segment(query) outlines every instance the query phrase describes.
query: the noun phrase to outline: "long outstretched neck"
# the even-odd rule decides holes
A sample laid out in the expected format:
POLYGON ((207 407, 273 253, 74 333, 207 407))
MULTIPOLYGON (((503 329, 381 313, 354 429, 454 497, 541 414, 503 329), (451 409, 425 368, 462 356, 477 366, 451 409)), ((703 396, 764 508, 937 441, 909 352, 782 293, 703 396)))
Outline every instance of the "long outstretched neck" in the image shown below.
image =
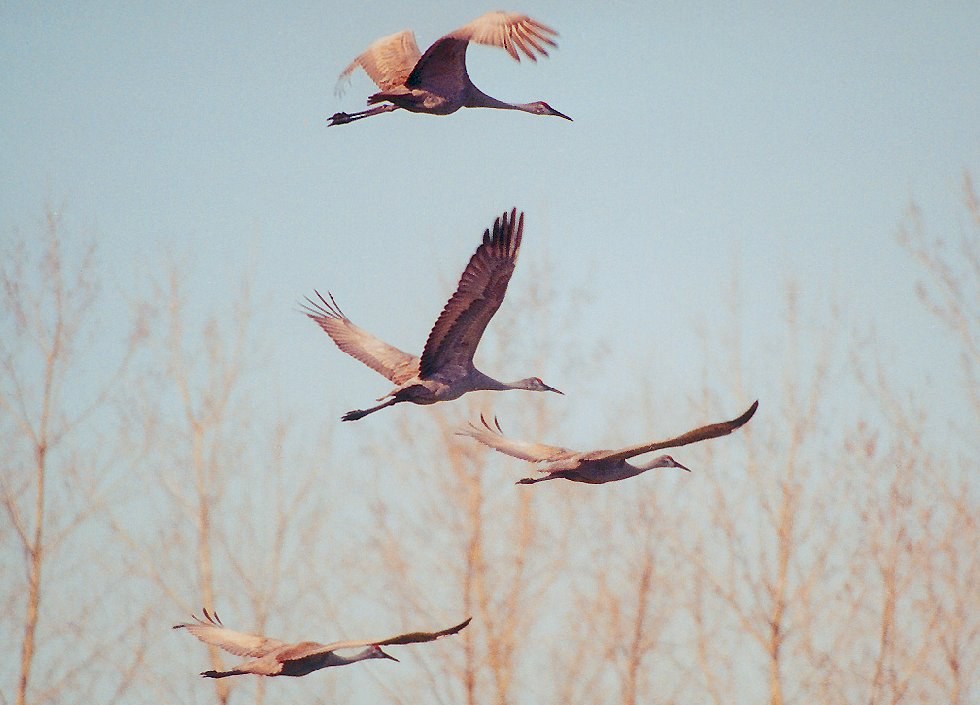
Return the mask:
POLYGON ((344 657, 334 652, 332 654, 332 665, 344 665, 375 657, 374 656, 376 647, 370 646, 356 653, 349 657, 344 657))
POLYGON ((651 469, 660 468, 678 468, 690 472, 690 469, 677 463, 668 455, 662 455, 654 458, 650 461, 644 464, 631 465, 630 463, 623 463, 629 468, 636 468, 640 473, 651 469))
POLYGON ((505 383, 487 375, 477 368, 471 374, 469 381, 471 390, 488 391, 504 391, 514 389, 519 389, 518 385, 521 381, 510 383, 505 383))
POLYGON ((484 93, 478 88, 471 84, 468 91, 465 107, 475 107, 490 108, 508 110, 521 110, 527 112, 532 112, 531 104, 514 104, 505 102, 492 97, 484 93))
POLYGON ((523 390, 529 390, 529 379, 523 379, 512 382, 502 382, 488 377, 487 385, 484 389, 492 391, 523 390))

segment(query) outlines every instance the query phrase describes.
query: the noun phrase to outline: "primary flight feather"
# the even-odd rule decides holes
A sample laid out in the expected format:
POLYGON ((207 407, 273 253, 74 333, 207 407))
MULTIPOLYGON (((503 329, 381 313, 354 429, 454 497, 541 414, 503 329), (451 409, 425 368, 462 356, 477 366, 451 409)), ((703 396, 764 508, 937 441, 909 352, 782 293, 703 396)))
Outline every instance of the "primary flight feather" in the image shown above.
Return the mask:
POLYGON ((495 219, 492 229, 485 230, 482 242, 463 271, 457 289, 446 304, 431 330, 420 358, 409 354, 384 342, 351 322, 328 293, 329 300, 315 291, 318 301, 307 298, 303 311, 326 332, 340 349, 386 377, 396 386, 373 407, 349 412, 342 417, 345 421, 355 420, 397 403, 408 402, 425 405, 455 399, 470 391, 484 390, 499 391, 516 389, 562 393, 535 376, 508 383, 500 382, 476 369, 473 362, 474 355, 489 322, 501 305, 516 264, 524 230, 524 215, 515 209, 495 219))
POLYGON ((523 14, 495 11, 486 14, 436 40, 422 55, 419 50, 413 32, 406 30, 378 39, 344 69, 338 80, 338 93, 345 82, 358 67, 362 68, 381 90, 367 98, 367 103, 376 107, 350 114, 339 112, 330 117, 329 125, 340 125, 401 108, 411 112, 448 115, 464 107, 479 107, 521 111, 539 115, 550 115, 572 120, 543 101, 527 103, 509 103, 492 98, 472 84, 466 66, 466 49, 471 42, 504 49, 518 63, 522 54, 535 62, 539 56, 548 56, 547 48, 557 46, 553 38, 558 35, 553 29, 523 14))

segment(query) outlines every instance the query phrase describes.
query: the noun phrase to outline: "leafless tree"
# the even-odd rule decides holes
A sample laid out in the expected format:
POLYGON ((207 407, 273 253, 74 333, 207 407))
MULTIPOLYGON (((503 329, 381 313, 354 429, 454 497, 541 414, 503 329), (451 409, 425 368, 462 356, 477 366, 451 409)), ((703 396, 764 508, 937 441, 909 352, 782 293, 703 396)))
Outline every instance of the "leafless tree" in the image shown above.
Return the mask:
MULTIPOLYGON (((303 448, 286 415, 263 413, 253 398, 263 370, 263 349, 253 323, 255 315, 246 281, 228 311, 207 310, 202 317, 185 295, 189 284, 175 265, 148 305, 158 323, 149 331, 155 352, 144 357, 142 381, 130 394, 132 444, 147 457, 131 478, 131 500, 141 506, 141 516, 135 519, 126 511, 114 512, 115 537, 125 545, 129 572, 163 598, 154 613, 160 625, 182 620, 204 607, 231 615, 249 631, 288 631, 305 623, 305 613, 314 602, 318 612, 330 618, 331 604, 323 605, 321 590, 328 589, 317 557, 330 514, 316 457, 329 453, 328 438, 322 435, 303 448)), ((158 667, 145 675, 148 685, 172 700, 189 700, 203 688, 214 688, 218 702, 228 702, 233 688, 255 688, 251 701, 264 702, 269 685, 249 679, 238 685, 219 679, 209 684, 197 678, 199 657, 177 660, 187 669, 181 678, 173 678, 171 662, 173 651, 188 652, 187 646, 156 635, 158 653, 172 656, 157 658, 158 667)), ((220 651, 208 648, 210 669, 222 670, 220 651)))
MULTIPOLYGON (((81 530, 96 531, 114 486, 106 471, 116 460, 104 429, 111 424, 111 400, 142 337, 140 330, 101 330, 97 313, 100 291, 95 245, 72 238, 56 209, 48 207, 38 236, 18 241, 0 252, 0 280, 3 316, 0 327, 0 444, 4 447, 0 481, 0 501, 12 532, 0 534, 4 543, 11 541, 20 547, 24 562, 8 573, 3 582, 3 624, 21 627, 18 638, 4 628, 2 633, 20 646, 19 673, 8 691, 16 703, 66 701, 69 691, 83 699, 93 686, 82 676, 116 629, 107 629, 76 644, 76 630, 87 630, 109 583, 90 585, 89 598, 78 595, 66 603, 63 593, 75 589, 82 574, 92 577, 91 569, 102 563, 94 546, 78 545, 81 530), (115 336, 119 355, 114 359, 101 354, 100 339, 115 336)), ((119 698, 131 684, 131 666, 141 660, 139 648, 126 660, 115 686, 99 697, 119 698)))
MULTIPOLYGON (((960 232, 950 237, 931 236, 926 228, 921 211, 914 203, 910 205, 906 219, 899 231, 898 241, 921 267, 925 278, 917 282, 916 289, 922 304, 942 322, 957 342, 965 378, 965 393, 974 410, 974 420, 980 417, 980 308, 976 305, 980 297, 980 205, 970 173, 963 176, 963 197, 967 220, 962 226, 960 232)), ((975 437, 975 424, 969 424, 965 432, 975 437)))

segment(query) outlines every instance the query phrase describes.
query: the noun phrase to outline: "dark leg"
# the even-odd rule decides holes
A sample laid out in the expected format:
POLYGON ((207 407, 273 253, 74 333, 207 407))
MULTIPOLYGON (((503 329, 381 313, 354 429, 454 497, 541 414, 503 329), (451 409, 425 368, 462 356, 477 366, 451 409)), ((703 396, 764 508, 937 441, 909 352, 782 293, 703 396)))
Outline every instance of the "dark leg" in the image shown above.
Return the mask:
POLYGON ((365 410, 353 410, 348 412, 342 416, 342 421, 353 421, 361 419, 365 416, 404 400, 392 398, 383 403, 365 410))
POLYGON ((328 126, 345 124, 368 117, 398 109, 398 106, 391 104, 384 104, 370 109, 350 114, 339 112, 328 118, 329 121, 328 126))
POLYGON ((524 478, 515 482, 515 484, 534 484, 549 479, 553 479, 554 475, 548 475, 548 476, 536 478, 524 478))

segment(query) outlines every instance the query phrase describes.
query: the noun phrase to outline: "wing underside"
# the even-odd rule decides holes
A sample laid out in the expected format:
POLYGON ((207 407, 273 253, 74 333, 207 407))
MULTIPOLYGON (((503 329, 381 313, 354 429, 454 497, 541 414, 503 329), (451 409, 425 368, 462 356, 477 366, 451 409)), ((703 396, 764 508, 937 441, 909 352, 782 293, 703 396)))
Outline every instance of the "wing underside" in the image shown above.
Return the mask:
POLYGON ((236 656, 251 658, 260 658, 284 646, 284 642, 259 635, 235 631, 224 627, 217 615, 209 612, 203 609, 205 620, 193 615, 194 622, 175 625, 174 629, 183 628, 201 641, 218 647, 236 656))
POLYGON ((510 456, 533 463, 554 462, 573 456, 576 452, 565 448, 508 438, 503 433, 496 419, 492 428, 485 417, 481 414, 482 427, 472 423, 468 427, 457 432, 458 435, 466 435, 497 451, 510 456))
POLYGON ((337 305, 332 296, 328 293, 329 301, 315 291, 319 301, 306 298, 306 304, 301 304, 304 313, 318 324, 331 338, 340 349, 387 378, 395 384, 400 385, 416 376, 420 359, 388 344, 352 323, 337 305))

